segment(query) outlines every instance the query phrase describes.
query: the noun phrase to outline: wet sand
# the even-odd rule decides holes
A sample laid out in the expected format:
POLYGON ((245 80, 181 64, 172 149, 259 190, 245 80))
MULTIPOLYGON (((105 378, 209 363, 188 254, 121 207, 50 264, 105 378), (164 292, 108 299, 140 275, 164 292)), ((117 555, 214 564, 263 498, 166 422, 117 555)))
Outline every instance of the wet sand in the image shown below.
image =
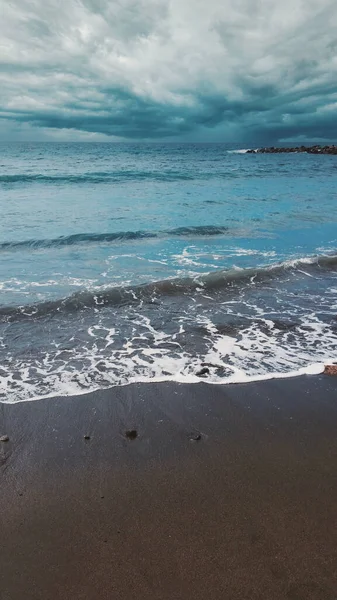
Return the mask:
POLYGON ((306 377, 230 386, 162 384, 131 385, 72 398, 58 398, 14 405, 0 405, 0 436, 7 434, 11 440, 0 444, 0 600, 94 600, 98 599, 183 600, 187 599, 246 600, 337 600, 337 378, 325 376, 306 377), (129 437, 124 432, 137 431, 129 437))

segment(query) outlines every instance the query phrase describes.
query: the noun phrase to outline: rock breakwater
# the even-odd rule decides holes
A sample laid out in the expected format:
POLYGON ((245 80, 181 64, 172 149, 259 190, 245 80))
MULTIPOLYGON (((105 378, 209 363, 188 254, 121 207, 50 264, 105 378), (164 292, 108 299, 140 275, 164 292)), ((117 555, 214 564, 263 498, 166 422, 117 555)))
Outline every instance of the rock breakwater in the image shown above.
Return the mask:
POLYGON ((245 152, 247 153, 299 153, 318 154, 322 154, 337 155, 337 146, 333 145, 325 146, 314 145, 316 146, 308 146, 286 147, 269 147, 254 149, 250 149, 245 152))

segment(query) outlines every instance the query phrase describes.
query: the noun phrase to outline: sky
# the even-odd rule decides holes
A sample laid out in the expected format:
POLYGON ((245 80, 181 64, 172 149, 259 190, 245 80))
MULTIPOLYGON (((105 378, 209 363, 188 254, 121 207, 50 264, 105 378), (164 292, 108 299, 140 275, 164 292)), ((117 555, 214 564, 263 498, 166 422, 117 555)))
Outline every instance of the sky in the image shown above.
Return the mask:
POLYGON ((128 141, 146 140, 250 142, 256 140, 266 143, 280 141, 303 142, 308 141, 337 142, 337 0, 3 0, 0 4, 0 140, 128 141))

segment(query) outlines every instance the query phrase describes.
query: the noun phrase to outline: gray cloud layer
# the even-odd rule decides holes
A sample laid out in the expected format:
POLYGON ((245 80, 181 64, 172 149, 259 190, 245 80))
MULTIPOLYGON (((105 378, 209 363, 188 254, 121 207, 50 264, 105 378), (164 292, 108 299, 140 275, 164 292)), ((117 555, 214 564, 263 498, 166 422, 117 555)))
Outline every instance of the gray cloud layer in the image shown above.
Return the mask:
POLYGON ((57 136, 57 132, 72 131, 77 138, 100 134, 132 139, 176 137, 182 139, 194 136, 200 139, 275 139, 303 137, 310 139, 332 139, 337 136, 337 0, 175 0, 13 0, 2 4, 0 11, 0 115, 2 136, 34 136, 34 130, 45 136, 57 136))

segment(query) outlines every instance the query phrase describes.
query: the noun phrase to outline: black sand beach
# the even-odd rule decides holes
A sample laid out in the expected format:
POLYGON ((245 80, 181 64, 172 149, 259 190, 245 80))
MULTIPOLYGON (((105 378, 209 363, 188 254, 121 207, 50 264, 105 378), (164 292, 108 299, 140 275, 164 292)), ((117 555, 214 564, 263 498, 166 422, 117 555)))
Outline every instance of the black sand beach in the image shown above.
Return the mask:
POLYGON ((58 398, 13 405, 0 405, 0 435, 9 435, 9 441, 0 443, 1 504, 0 519, 0 600, 87 600, 102 599, 181 600, 185 599, 272 600, 336 600, 337 593, 337 377, 308 376, 292 379, 228 386, 161 384, 132 385, 70 398, 58 398))

